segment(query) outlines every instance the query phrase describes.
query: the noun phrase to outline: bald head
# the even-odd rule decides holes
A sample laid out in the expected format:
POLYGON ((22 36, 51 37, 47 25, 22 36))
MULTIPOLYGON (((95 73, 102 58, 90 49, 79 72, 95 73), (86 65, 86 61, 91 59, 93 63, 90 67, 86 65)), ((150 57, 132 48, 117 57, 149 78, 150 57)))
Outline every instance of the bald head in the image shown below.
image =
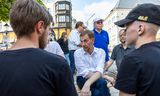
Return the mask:
POLYGON ((155 24, 145 22, 139 21, 135 21, 133 22, 132 22, 126 25, 127 30, 126 31, 126 40, 128 44, 141 45, 147 43, 152 42, 156 40, 156 34, 159 29, 159 26, 155 24))
POLYGON ((145 26, 145 29, 146 33, 150 34, 151 35, 156 35, 159 29, 159 26, 155 24, 143 22, 145 26))

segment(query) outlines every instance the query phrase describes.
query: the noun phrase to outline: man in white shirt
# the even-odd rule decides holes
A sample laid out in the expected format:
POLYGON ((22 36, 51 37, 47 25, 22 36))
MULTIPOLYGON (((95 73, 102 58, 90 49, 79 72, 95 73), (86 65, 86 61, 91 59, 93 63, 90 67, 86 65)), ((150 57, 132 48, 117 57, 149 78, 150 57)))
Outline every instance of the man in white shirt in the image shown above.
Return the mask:
POLYGON ((77 84, 81 91, 80 95, 83 96, 90 96, 88 95, 92 94, 92 96, 110 96, 110 94, 109 90, 107 86, 107 82, 102 78, 103 70, 105 62, 105 52, 104 50, 99 48, 95 48, 93 44, 94 44, 94 33, 88 30, 84 31, 86 32, 81 33, 80 37, 81 43, 83 48, 81 48, 75 51, 74 58, 75 56, 75 63, 77 70, 77 84))
POLYGON ((51 53, 64 57, 64 53, 61 48, 58 42, 54 41, 57 40, 55 38, 55 34, 53 30, 51 28, 50 31, 48 39, 48 43, 44 50, 45 50, 51 53))
POLYGON ((64 57, 64 53, 61 48, 59 44, 55 41, 49 41, 49 42, 46 47, 45 50, 47 51, 58 55, 64 57))
POLYGON ((83 30, 87 27, 85 27, 83 22, 80 21, 76 23, 75 28, 76 29, 72 30, 69 36, 68 41, 69 54, 70 64, 71 70, 74 75, 75 72, 76 67, 75 69, 74 53, 75 51, 76 50, 81 47, 80 36, 81 33, 85 31, 83 30))

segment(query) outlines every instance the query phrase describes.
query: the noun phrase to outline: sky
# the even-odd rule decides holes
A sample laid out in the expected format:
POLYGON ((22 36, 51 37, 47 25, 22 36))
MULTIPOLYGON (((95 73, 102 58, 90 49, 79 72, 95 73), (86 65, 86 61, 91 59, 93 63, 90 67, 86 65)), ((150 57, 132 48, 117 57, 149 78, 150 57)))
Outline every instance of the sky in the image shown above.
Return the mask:
POLYGON ((105 19, 109 13, 112 8, 113 10, 113 8, 117 2, 119 0, 71 0, 72 4, 72 14, 73 18, 74 18, 78 21, 82 21, 86 23, 87 24, 86 22, 88 21, 89 22, 89 26, 91 26, 90 23, 94 21, 92 20, 97 17, 99 17, 103 19, 105 19), (90 20, 89 18, 93 15, 93 17, 90 20), (96 14, 94 15, 92 14, 96 14))

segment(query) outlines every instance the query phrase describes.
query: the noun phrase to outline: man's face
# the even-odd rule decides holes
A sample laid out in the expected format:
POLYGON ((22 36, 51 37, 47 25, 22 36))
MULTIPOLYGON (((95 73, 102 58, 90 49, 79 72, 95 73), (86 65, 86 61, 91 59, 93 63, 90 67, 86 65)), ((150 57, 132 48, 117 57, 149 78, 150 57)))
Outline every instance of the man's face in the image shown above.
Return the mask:
POLYGON ((103 21, 101 20, 98 21, 94 23, 96 29, 97 29, 101 30, 103 26, 103 21))
POLYGON ((126 41, 126 34, 125 29, 124 29, 120 31, 119 34, 119 38, 121 43, 125 43, 126 41))
POLYGON ((49 25, 46 29, 45 28, 43 33, 39 38, 39 48, 44 49, 48 43, 48 37, 50 29, 48 28, 50 28, 49 25))
POLYGON ((126 25, 126 40, 127 44, 131 45, 131 44, 135 45, 137 41, 139 35, 138 34, 139 26, 137 22, 135 21, 126 25))
POLYGON ((84 51, 89 52, 90 52, 91 49, 92 51, 94 40, 94 38, 89 38, 89 37, 86 33, 86 35, 80 37, 82 46, 84 50, 84 51))

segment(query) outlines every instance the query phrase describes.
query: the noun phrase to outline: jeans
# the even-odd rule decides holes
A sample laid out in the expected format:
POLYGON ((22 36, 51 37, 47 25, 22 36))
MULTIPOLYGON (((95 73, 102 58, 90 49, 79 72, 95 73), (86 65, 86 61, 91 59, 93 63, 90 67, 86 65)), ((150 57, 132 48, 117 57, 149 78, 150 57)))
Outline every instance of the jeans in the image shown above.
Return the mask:
POLYGON ((70 67, 70 65, 69 54, 68 52, 67 54, 63 54, 65 55, 65 59, 66 59, 70 67))
POLYGON ((69 53, 70 65, 71 70, 74 75, 76 70, 75 64, 74 55, 75 50, 70 50, 69 53))
MULTIPOLYGON (((101 78, 99 79, 95 82, 92 84, 90 90, 91 88, 91 93, 92 95, 90 96, 111 96, 110 93, 109 88, 107 86, 107 81, 106 83, 105 79, 101 78)), ((77 84, 80 89, 84 88, 83 87, 83 86, 87 80, 88 79, 81 77, 83 76, 78 76, 77 79, 77 84)))

